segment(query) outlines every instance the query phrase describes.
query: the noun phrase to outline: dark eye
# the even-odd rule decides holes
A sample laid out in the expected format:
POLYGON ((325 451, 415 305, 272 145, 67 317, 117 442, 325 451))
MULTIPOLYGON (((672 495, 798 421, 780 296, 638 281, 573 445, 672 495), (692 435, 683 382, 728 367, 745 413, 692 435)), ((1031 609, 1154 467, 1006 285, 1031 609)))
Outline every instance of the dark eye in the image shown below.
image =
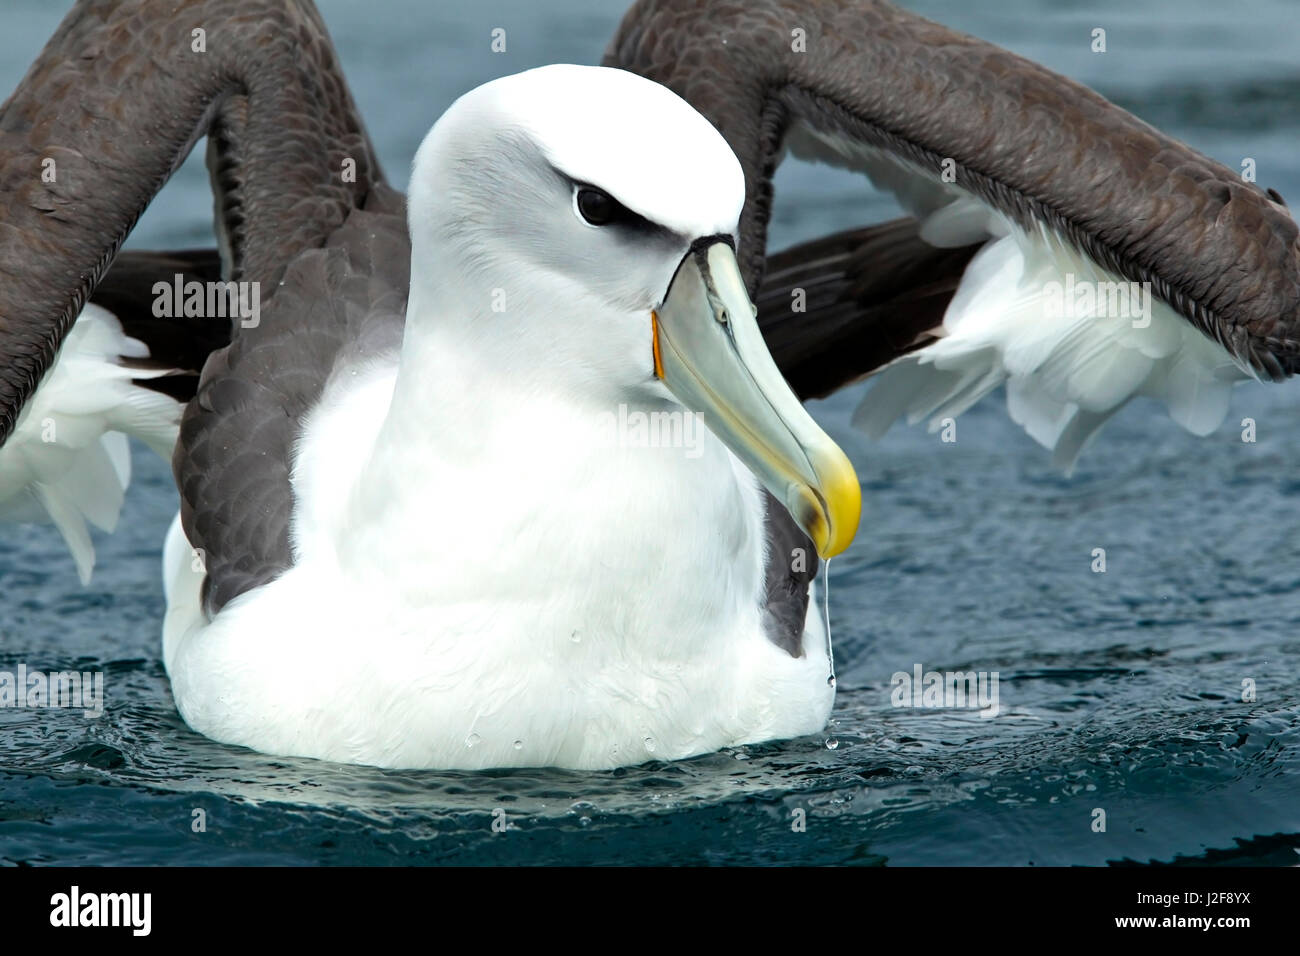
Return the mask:
POLYGON ((573 200, 576 211, 587 224, 598 227, 613 227, 625 234, 639 234, 643 236, 652 236, 665 233, 664 229, 625 206, 603 189, 580 182, 575 182, 573 200))
POLYGON ((602 226, 628 219, 634 215, 611 196, 599 189, 588 186, 582 186, 577 191, 576 202, 579 213, 587 223, 596 226, 602 226))

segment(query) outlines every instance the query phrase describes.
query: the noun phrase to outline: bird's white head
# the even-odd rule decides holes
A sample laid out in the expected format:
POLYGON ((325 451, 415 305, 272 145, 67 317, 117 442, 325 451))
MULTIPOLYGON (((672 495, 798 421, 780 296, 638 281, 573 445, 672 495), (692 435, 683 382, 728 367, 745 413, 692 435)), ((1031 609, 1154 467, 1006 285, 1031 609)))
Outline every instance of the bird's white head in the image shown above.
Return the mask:
POLYGON ((412 251, 406 351, 450 352, 482 373, 566 393, 599 409, 621 402, 676 403, 703 414, 705 423, 790 510, 825 555, 848 546, 858 519, 858 483, 845 455, 816 426, 786 385, 764 345, 735 258, 736 231, 745 196, 744 172, 728 144, 706 119, 671 90, 634 74, 608 68, 556 65, 494 80, 460 97, 436 123, 417 152, 408 196, 412 251))
POLYGON ((460 97, 437 122, 417 152, 409 191, 414 296, 419 296, 420 313, 437 322, 468 321, 476 338, 506 327, 517 347, 544 345, 549 374, 596 372, 599 382, 612 383, 628 375, 645 379, 650 371, 647 314, 662 302, 669 284, 692 241, 702 236, 734 236, 744 199, 744 175, 732 150, 709 122, 668 88, 623 70, 555 64, 494 80, 460 97), (472 298, 449 309, 452 289, 472 298))

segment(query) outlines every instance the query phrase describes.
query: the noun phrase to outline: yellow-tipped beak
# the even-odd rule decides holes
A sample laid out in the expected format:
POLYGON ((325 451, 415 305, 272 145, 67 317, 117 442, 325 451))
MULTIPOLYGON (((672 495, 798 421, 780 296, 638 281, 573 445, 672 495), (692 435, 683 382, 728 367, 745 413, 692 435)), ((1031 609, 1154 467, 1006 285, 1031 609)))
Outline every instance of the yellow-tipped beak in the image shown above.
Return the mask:
POLYGON ((654 372, 684 406, 703 415, 706 426, 742 460, 811 538, 820 556, 827 559, 845 550, 854 538, 860 518, 860 487, 855 471, 843 451, 817 426, 783 379, 764 343, 731 246, 721 239, 692 249, 678 269, 662 307, 652 314, 654 372))

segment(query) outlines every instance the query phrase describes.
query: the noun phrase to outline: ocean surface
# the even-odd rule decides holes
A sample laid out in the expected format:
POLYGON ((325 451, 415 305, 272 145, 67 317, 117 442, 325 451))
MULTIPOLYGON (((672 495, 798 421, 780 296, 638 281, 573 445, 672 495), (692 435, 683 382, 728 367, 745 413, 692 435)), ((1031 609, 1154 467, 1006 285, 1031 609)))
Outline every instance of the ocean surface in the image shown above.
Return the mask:
MULTIPOLYGON (((1158 406, 1138 400, 1111 422, 1068 479, 1007 417, 1000 393, 959 419, 956 443, 902 425, 872 443, 848 425, 861 386, 814 406, 812 411, 853 458, 864 487, 862 532, 829 572, 840 690, 831 726, 818 736, 613 771, 396 772, 274 757, 214 743, 188 730, 175 710, 160 659, 160 542, 177 505, 168 467, 141 448, 119 533, 96 536, 100 564, 85 589, 53 528, 0 526, 0 669, 103 670, 107 706, 97 720, 76 711, 0 710, 0 860, 10 864, 576 864, 1300 864, 1300 467, 1300 385, 1239 387, 1226 424, 1205 440, 1183 433, 1158 406), (891 675, 922 670, 998 672, 1000 713, 893 707, 891 675), (1242 419, 1255 420, 1257 441, 1242 442, 1242 419), (1105 548, 1106 572, 1092 571, 1095 548, 1105 548), (498 807, 511 825, 503 834, 491 828, 498 807)), ((1260 182, 1300 201, 1300 20, 1288 0, 1087 2, 914 0, 916 11, 1003 45, 1078 79, 1232 168, 1253 157, 1260 182), (1107 29, 1107 54, 1090 52, 1092 28, 1107 29)), ((626 4, 583 0, 452 3, 423 0, 325 0, 320 4, 391 180, 402 185, 416 144, 455 96, 493 77, 549 62, 597 63, 626 4), (488 51, 492 28, 507 29, 507 53, 488 51)), ((852 174, 788 163, 778 174, 773 247, 892 215, 896 207, 852 174)), ((141 248, 211 243, 211 205, 199 150, 160 196, 130 241, 141 248)), ((0 15, 0 90, 11 91, 70 3, 7 0, 0 15)))

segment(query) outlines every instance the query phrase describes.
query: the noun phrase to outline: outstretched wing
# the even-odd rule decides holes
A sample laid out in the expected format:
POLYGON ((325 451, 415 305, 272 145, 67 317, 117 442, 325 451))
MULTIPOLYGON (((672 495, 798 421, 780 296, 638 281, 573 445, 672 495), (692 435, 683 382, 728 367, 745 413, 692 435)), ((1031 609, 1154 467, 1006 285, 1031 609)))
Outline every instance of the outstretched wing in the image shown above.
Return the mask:
POLYGON ((795 381, 802 394, 820 394, 884 367, 856 420, 875 433, 899 417, 936 420, 957 413, 1005 382, 1012 415, 1067 466, 1103 420, 1136 394, 1161 398, 1179 423, 1202 434, 1222 419, 1231 383, 1246 377, 1283 378, 1300 369, 1300 247, 1296 223, 1279 198, 1142 122, 1086 88, 1004 50, 875 0, 764 0, 722 7, 696 0, 640 0, 625 17, 604 61, 662 82, 691 102, 725 135, 746 168, 748 199, 742 219, 741 258, 783 354, 816 353, 821 334, 863 320, 885 343, 858 340, 825 357, 825 366, 800 368, 795 381), (851 261, 847 242, 809 243, 770 258, 781 274, 763 280, 773 172, 786 153, 859 171, 896 195, 918 226, 876 233, 876 257, 851 261), (909 257, 932 277, 912 270, 921 297, 901 296, 891 317, 858 288, 891 281, 874 273, 909 257), (822 289, 815 312, 778 316, 785 291, 822 289), (968 259, 939 322, 933 321, 957 264, 943 249, 968 259))
POLYGON ((319 383, 306 380, 331 366, 326 354, 359 322, 371 342, 384 337, 352 313, 401 317, 400 300, 391 290, 406 262, 401 198, 387 190, 319 13, 307 0, 79 0, 0 112, 0 189, 6 197, 0 244, 0 437, 3 443, 89 297, 122 315, 128 330, 150 345, 148 357, 132 352, 122 364, 156 388, 184 398, 194 391, 197 371, 206 367, 175 457, 187 534, 213 569, 209 592, 226 600, 246 583, 277 574, 289 549, 286 519, 293 498, 288 473, 296 422, 319 383), (163 268, 210 280, 216 264, 209 253, 123 256, 112 277, 102 282, 130 229, 198 139, 206 135, 215 198, 222 278, 256 285, 261 305, 261 330, 232 325, 223 313, 162 326, 145 309, 145 285, 163 268), (290 364, 284 342, 294 334, 318 365, 290 364), (256 500, 256 506, 207 492, 233 483, 256 500), (198 57, 190 45, 195 23, 206 28, 206 50, 198 57), (307 334, 303 325, 316 320, 339 328, 307 334), (55 162, 55 175, 42 177, 47 157, 55 162), (176 374, 157 376, 159 363, 176 374))

